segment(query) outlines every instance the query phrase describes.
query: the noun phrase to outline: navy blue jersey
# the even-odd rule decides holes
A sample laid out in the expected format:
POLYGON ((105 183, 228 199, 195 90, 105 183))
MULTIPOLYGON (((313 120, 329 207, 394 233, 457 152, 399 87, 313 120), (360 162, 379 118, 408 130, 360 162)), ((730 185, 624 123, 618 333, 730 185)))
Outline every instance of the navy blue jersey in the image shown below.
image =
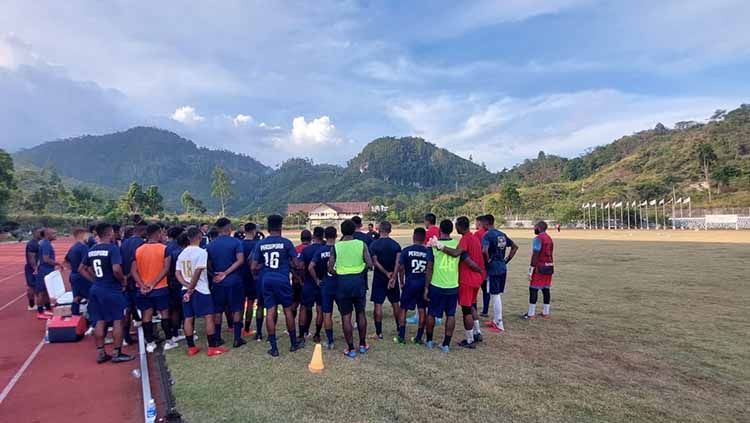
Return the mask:
POLYGON ((309 265, 316 254, 318 250, 320 250, 323 244, 316 243, 312 243, 304 248, 300 254, 300 258, 304 263, 304 283, 314 283, 314 281, 308 270, 309 265))
POLYGON ((292 259, 298 257, 295 247, 289 239, 279 236, 269 236, 259 241, 252 255, 252 259, 262 265, 261 272, 264 278, 270 274, 275 274, 288 280, 290 271, 290 263, 292 259))
POLYGON ((81 263, 85 262, 86 258, 89 248, 85 243, 81 242, 76 242, 71 247, 64 258, 68 261, 71 267, 71 274, 77 274, 79 267, 81 263))
POLYGON ((483 250, 486 246, 488 250, 489 261, 487 264, 487 271, 489 275, 499 275, 507 272, 507 268, 505 260, 506 253, 506 249, 510 247, 513 243, 513 242, 507 235, 500 231, 493 228, 486 232, 482 240, 482 244, 483 250))
POLYGON ((407 282, 412 281, 418 281, 424 283, 426 276, 427 264, 434 261, 434 258, 432 249, 421 245, 413 245, 403 249, 400 259, 400 264, 404 267, 406 280, 407 282))
MULTIPOLYGON (((208 253, 208 259, 213 273, 223 272, 230 268, 236 261, 238 253, 243 254, 242 242, 238 239, 227 235, 220 235, 209 243, 206 249, 208 253)), ((242 276, 239 269, 229 274, 222 282, 225 286, 231 284, 242 282, 242 276)))
POLYGON ((209 243, 209 239, 208 235, 204 233, 201 238, 201 240, 199 246, 201 248, 206 249, 209 243))
POLYGON ((135 253, 138 248, 145 243, 144 239, 138 236, 133 236, 126 239, 122 244, 120 248, 120 253, 122 261, 122 269, 124 274, 127 275, 131 272, 131 265, 135 258, 135 253))
POLYGON ((27 263, 29 266, 33 266, 37 264, 38 264, 39 243, 36 239, 32 239, 27 242, 25 250, 27 263), (34 253, 37 258, 37 262, 34 263, 28 262, 28 254, 30 253, 34 253))
POLYGON ((328 262, 331 256, 331 246, 323 244, 319 246, 311 260, 311 262, 315 264, 315 269, 316 275, 321 281, 328 277, 332 277, 332 275, 328 273, 328 262))
POLYGON ((355 231, 352 238, 357 239, 362 241, 366 244, 365 245, 369 247, 373 242, 374 240, 372 237, 365 233, 359 231, 355 231))
POLYGON ((176 270, 176 263, 179 256, 183 249, 176 240, 172 240, 167 243, 165 251, 165 256, 169 256, 171 259, 170 264, 170 268, 168 274, 168 280, 172 282, 177 282, 175 274, 176 270))
POLYGON ((94 283, 104 287, 115 289, 121 289, 121 283, 114 277, 113 265, 123 265, 120 249, 116 245, 109 243, 99 243, 92 247, 87 253, 85 264, 92 269, 95 278, 94 283))
POLYGON ((55 253, 54 248, 49 240, 44 239, 39 242, 38 265, 38 270, 41 274, 46 275, 54 270, 54 264, 49 264, 44 262, 43 258, 47 257, 53 261, 55 260, 55 253))
POLYGON ((244 261, 240 272, 242 276, 245 281, 249 282, 253 280, 252 272, 250 270, 250 262, 252 259, 252 254, 258 242, 257 240, 253 239, 244 239, 242 242, 244 261))
POLYGON ((86 241, 86 245, 90 248, 97 244, 97 243, 96 239, 94 235, 90 235, 86 241))
MULTIPOLYGON (((369 247, 370 255, 376 257, 381 266, 389 272, 394 272, 396 265, 396 257, 402 250, 400 245, 396 241, 391 238, 381 238, 374 241, 369 247)), ((374 279, 387 282, 388 280, 388 276, 376 267, 374 273, 374 279)))

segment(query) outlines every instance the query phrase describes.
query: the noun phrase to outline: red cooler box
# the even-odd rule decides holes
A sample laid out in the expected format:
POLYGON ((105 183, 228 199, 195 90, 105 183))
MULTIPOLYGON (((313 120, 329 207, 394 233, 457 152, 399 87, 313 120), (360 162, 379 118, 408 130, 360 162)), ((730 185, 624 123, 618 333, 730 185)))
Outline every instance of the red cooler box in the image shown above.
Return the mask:
POLYGON ((49 320, 47 321, 48 339, 50 343, 71 342, 76 342, 82 338, 87 328, 87 320, 82 316, 54 316, 49 320))

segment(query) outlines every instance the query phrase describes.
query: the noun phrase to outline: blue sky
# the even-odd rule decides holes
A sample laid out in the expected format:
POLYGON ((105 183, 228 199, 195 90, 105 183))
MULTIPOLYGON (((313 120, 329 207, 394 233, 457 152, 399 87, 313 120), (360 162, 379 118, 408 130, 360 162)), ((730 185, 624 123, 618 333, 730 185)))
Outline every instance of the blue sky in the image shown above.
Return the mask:
POLYGON ((15 150, 57 138, 109 132, 143 124, 168 128, 202 145, 247 153, 272 166, 294 156, 312 157, 317 162, 344 163, 371 140, 380 136, 417 135, 498 171, 543 151, 570 156, 660 122, 670 125, 679 120, 704 120, 717 108, 733 109, 750 98, 750 2, 739 0, 628 1, 546 0, 391 2, 361 1, 271 2, 235 1, 218 2, 34 1, 9 0, 0 7, 0 123, 0 147, 15 150))

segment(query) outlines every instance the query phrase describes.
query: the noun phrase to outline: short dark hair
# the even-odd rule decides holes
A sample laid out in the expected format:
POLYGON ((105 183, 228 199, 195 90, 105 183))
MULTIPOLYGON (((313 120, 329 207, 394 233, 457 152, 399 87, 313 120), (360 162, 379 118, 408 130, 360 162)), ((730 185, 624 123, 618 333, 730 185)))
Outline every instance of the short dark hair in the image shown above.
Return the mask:
POLYGON ((180 226, 173 226, 168 229, 167 234, 168 237, 173 239, 177 239, 184 231, 184 229, 180 226))
POLYGON ((413 240, 416 244, 417 243, 423 244, 426 238, 426 230, 423 228, 419 227, 414 229, 413 234, 413 240))
POLYGON ((436 215, 432 213, 426 213, 423 219, 433 225, 437 224, 436 223, 436 215))
POLYGON ((308 242, 312 240, 312 234, 309 230, 305 229, 303 230, 302 230, 300 234, 300 238, 302 242, 308 242))
MULTIPOLYGON (((465 216, 461 216, 456 219, 456 227, 465 230, 469 229, 470 223, 468 217, 465 216)), ((442 225, 441 228, 442 230, 442 225)))
POLYGON ((279 231, 282 229, 283 223, 283 217, 279 215, 275 214, 267 217, 267 222, 268 230, 271 231, 279 231))
POLYGON ((119 232, 121 228, 121 225, 119 224, 112 224, 112 227, 115 232, 119 232))
POLYGON ((537 226, 541 229, 542 232, 546 231, 548 228, 548 224, 543 220, 539 220, 541 221, 537 222, 537 226))
POLYGON ((161 231, 161 226, 158 224, 154 223, 149 225, 148 225, 146 229, 146 236, 149 237, 158 232, 161 231))
POLYGON ((147 226, 143 224, 139 224, 134 227, 133 232, 135 235, 142 236, 146 230, 147 228, 147 226))
POLYGON ((129 225, 127 226, 126 226, 123 232, 125 232, 123 234, 124 238, 128 238, 133 236, 134 232, 134 227, 130 225, 129 225))
POLYGON ((89 233, 95 233, 97 226, 98 226, 97 223, 93 223, 88 226, 89 233))
POLYGON ((105 236, 106 236, 107 232, 112 229, 112 225, 108 224, 110 223, 103 222, 96 225, 95 230, 96 234, 101 238, 105 236))
POLYGON ((385 233, 390 233, 392 229, 392 226, 390 222, 388 221, 384 221, 379 224, 379 231, 385 233))
POLYGON ((223 218, 220 218, 216 221, 214 226, 218 229, 222 229, 231 224, 231 220, 225 217, 221 217, 223 218))
POLYGON ((255 223, 249 222, 244 225, 244 231, 247 233, 254 231, 257 229, 257 225, 255 223))
POLYGON ((495 219, 493 215, 492 214, 488 214, 484 216, 483 217, 483 221, 488 224, 490 225, 494 225, 495 219))
POLYGON ((440 232, 449 235, 453 232, 453 224, 451 220, 447 219, 441 221, 439 226, 440 232))
POLYGON ((351 220, 357 227, 360 227, 362 224, 362 220, 360 216, 356 216, 356 215, 352 217, 351 220))
POLYGON ((314 238, 317 239, 323 239, 324 237, 324 228, 319 226, 315 226, 317 227, 314 227, 312 233, 314 238))
POLYGON ((325 239, 336 239, 337 237, 337 230, 334 226, 329 226, 324 229, 324 235, 325 239))
POLYGON ((191 241, 197 238, 197 237, 201 237, 204 235, 203 234, 198 227, 190 227, 186 232, 186 236, 189 241, 191 241))
POLYGON ((209 224, 205 222, 203 222, 199 224, 199 227, 208 226, 209 226, 209 224))
POLYGON ((178 245, 182 247, 186 247, 190 244, 190 240, 191 241, 186 232, 182 232, 177 236, 176 240, 175 240, 178 245))
POLYGON ((348 219, 349 220, 344 220, 341 224, 341 231, 343 236, 349 236, 353 235, 356 229, 356 225, 355 224, 352 220, 348 219))

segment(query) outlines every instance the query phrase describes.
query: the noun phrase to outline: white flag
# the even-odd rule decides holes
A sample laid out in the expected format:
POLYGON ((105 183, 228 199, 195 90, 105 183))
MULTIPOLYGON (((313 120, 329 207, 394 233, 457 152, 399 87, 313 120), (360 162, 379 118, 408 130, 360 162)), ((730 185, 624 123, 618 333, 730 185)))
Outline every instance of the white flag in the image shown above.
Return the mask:
POLYGON ((617 208, 621 208, 623 204, 622 202, 619 202, 615 204, 614 207, 617 208))
POLYGON ((607 203, 604 208, 607 209, 611 208, 610 207, 610 204, 608 203, 607 203))
POLYGON ((640 207, 648 205, 648 202, 647 201, 643 201, 639 204, 639 208, 640 207))
POLYGON ((595 202, 593 203, 592 203, 591 207, 593 208, 597 208, 597 203, 595 202))
POLYGON ((635 207, 637 206, 637 202, 635 201, 633 201, 631 205, 631 207, 635 207))
POLYGON ((590 205, 589 203, 585 203, 582 207, 585 209, 587 209, 591 206, 590 205))
POLYGON ((683 198, 682 197, 678 198, 675 202, 675 204, 682 204, 683 202, 683 198))
POLYGON ((685 204, 687 204, 691 202, 691 201, 690 197, 688 197, 684 199, 683 202, 685 204))
POLYGON ((664 205, 664 201, 665 203, 664 199, 662 199, 659 201, 659 205, 664 205))
POLYGON ((655 200, 651 200, 649 203, 649 205, 656 205, 657 203, 657 201, 655 200))

